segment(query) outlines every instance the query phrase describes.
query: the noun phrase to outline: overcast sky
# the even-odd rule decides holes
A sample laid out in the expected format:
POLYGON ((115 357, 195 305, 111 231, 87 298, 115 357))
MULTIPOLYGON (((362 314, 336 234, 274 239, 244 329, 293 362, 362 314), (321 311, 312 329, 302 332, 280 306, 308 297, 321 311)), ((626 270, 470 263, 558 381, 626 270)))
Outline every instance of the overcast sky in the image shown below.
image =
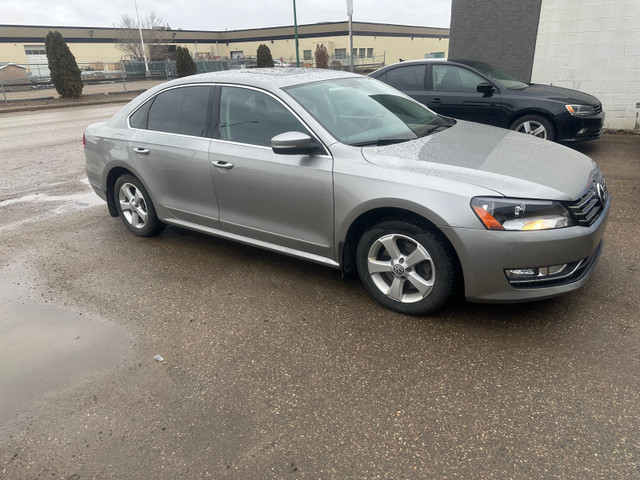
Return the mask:
MULTIPOLYGON (((174 29, 197 30, 218 30, 276 26, 293 24, 293 0, 288 0, 137 0, 140 16, 144 17, 153 11, 174 29)), ((134 0, 1 0, 0 15, 0 24, 25 25, 113 27, 124 13, 135 16, 134 0)), ((354 0, 353 21, 359 21, 449 28, 451 0, 354 0)), ((296 0, 297 20, 299 25, 315 23, 347 20, 346 0, 296 0)))

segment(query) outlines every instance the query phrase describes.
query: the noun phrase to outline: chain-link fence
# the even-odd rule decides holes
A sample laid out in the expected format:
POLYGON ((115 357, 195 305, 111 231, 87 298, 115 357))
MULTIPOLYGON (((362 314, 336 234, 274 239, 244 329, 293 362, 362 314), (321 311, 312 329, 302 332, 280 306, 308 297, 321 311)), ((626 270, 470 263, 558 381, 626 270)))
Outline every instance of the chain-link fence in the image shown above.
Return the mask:
MULTIPOLYGON (((127 84, 139 80, 167 80, 177 77, 175 61, 171 60, 146 62, 138 61, 78 63, 83 81, 85 85, 116 83, 121 83, 123 91, 127 92, 127 84)), ((12 70, 11 75, 0 75, 0 88, 2 95, 1 100, 7 101, 6 92, 12 92, 53 88, 47 63, 31 63, 27 65, 19 65, 11 64, 12 70)), ((253 68, 257 67, 256 57, 248 56, 243 57, 208 60, 196 60, 197 72, 202 73, 226 70, 253 68)), ((367 73, 384 65, 385 59, 384 55, 367 57, 353 57, 354 71, 361 73, 367 73)), ((333 56, 329 59, 329 69, 349 70, 351 66, 351 56, 333 56)), ((283 58, 274 58, 274 66, 279 67, 288 67, 297 65, 295 57, 283 58)), ((306 59, 300 58, 300 67, 316 67, 315 59, 306 59)), ((5 73, 10 71, 5 64, 5 73)))

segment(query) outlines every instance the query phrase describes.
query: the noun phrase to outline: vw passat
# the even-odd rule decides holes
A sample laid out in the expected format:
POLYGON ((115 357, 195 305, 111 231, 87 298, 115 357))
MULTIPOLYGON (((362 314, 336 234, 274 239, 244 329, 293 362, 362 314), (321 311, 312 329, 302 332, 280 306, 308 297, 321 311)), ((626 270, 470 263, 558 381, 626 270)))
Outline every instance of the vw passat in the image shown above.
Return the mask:
POLYGON ((111 216, 120 216, 125 226, 137 236, 157 235, 167 224, 188 228, 331 266, 347 274, 357 272, 370 295, 392 310, 413 315, 428 314, 444 304, 458 284, 463 286, 467 300, 481 302, 512 302, 547 298, 577 289, 588 280, 600 255, 610 201, 601 171, 590 158, 559 145, 506 130, 442 117, 400 92, 376 80, 345 72, 279 68, 211 73, 170 81, 145 92, 106 122, 88 126, 85 135, 86 170, 91 186, 107 203, 111 216))

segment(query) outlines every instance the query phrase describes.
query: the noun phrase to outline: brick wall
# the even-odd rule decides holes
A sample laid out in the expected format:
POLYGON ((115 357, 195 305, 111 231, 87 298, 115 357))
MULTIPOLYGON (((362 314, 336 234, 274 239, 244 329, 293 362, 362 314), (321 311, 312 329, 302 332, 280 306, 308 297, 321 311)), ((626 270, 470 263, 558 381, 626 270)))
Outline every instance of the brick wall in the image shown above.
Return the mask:
POLYGON ((540 16, 532 74, 532 81, 578 89, 594 95, 602 101, 606 116, 605 127, 617 129, 640 129, 640 0, 542 0, 540 16))

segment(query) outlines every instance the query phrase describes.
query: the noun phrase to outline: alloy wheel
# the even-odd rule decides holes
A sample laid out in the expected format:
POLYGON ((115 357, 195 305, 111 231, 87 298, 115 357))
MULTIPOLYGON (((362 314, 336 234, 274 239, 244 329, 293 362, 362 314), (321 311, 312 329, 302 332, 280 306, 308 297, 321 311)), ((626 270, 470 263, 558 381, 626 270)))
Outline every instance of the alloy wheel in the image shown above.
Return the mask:
POLYGON ((403 303, 414 303, 422 300, 430 294, 435 284, 435 268, 432 258, 422 245, 408 236, 393 233, 383 236, 374 241, 368 252, 367 267, 371 279, 380 292, 393 300, 403 303))

